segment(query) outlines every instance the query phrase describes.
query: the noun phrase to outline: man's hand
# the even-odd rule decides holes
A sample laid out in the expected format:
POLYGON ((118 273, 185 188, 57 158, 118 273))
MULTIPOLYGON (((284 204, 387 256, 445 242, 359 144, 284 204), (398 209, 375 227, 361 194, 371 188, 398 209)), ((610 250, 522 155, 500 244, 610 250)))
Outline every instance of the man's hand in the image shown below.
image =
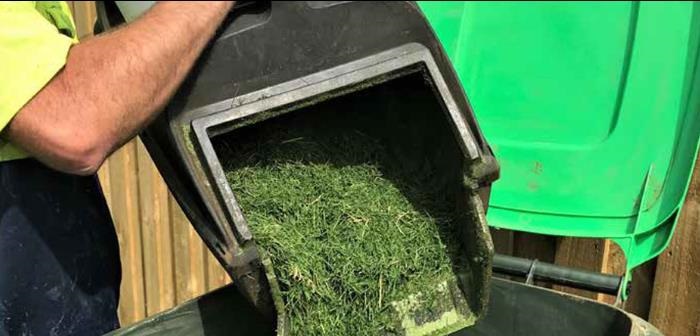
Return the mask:
POLYGON ((64 172, 86 175, 95 173, 107 156, 145 127, 165 105, 182 81, 235 2, 160 2, 134 22, 114 31, 87 40, 71 48, 64 68, 29 102, 18 112, 7 128, 4 136, 13 144, 20 147, 47 165, 64 172))

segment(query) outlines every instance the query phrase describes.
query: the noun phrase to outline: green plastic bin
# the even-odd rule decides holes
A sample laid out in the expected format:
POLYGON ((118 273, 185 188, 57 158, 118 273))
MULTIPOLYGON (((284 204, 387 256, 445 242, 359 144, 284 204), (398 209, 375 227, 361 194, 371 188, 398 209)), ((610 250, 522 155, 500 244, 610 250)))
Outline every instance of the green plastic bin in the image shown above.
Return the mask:
POLYGON ((501 166, 501 179, 494 184, 488 215, 489 226, 545 234, 582 237, 610 238, 620 245, 627 258, 627 278, 631 269, 656 256, 668 245, 688 186, 698 147, 700 89, 697 66, 700 25, 700 5, 695 2, 574 2, 467 2, 425 1, 419 3, 451 59, 482 128, 501 166))

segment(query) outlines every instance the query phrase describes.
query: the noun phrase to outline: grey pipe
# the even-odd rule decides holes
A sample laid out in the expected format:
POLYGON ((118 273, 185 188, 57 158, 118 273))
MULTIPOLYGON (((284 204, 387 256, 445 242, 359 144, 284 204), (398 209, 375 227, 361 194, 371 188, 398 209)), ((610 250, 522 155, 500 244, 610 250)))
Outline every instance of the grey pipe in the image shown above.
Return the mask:
POLYGON ((530 278, 549 283, 613 295, 618 295, 619 290, 622 282, 622 277, 614 275, 594 272, 568 267, 556 265, 535 260, 504 255, 496 254, 493 260, 493 272, 501 274, 530 278))

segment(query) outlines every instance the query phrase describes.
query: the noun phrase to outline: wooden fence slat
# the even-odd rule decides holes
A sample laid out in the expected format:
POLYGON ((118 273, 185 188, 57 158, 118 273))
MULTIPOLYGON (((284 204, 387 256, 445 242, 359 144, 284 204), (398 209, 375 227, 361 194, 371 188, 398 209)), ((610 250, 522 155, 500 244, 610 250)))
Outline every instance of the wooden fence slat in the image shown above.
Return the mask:
POLYGON ((102 165, 102 166, 98 172, 98 176, 103 193, 111 213, 112 206, 111 197, 111 184, 109 164, 108 162, 102 165))
POLYGON ((686 200, 681 212, 679 221, 670 245, 658 258, 650 315, 650 321, 666 335, 681 336, 700 335, 700 207, 700 156, 696 162, 694 173, 686 200))
POLYGON ((188 252, 189 248, 188 237, 188 230, 190 230, 190 225, 176 201, 171 197, 169 201, 171 205, 170 209, 173 234, 174 262, 174 271, 176 275, 175 285, 176 299, 177 304, 181 303, 191 298, 189 282, 189 261, 188 252))
POLYGON ((206 292, 207 286, 207 260, 206 255, 207 251, 201 239, 194 229, 189 225, 187 235, 189 247, 189 289, 191 297, 194 297, 202 293, 206 292))
POLYGON ((493 242, 495 252, 500 254, 511 255, 513 254, 514 244, 514 232, 510 230, 493 228, 490 228, 490 232, 493 242))
POLYGON ((141 142, 137 140, 137 150, 141 225, 143 245, 144 272, 146 291, 146 312, 148 316, 173 306, 175 302, 172 252, 172 240, 170 226, 170 219, 168 196, 168 191, 145 148, 141 142))
POLYGON ((115 153, 109 161, 110 178, 112 186, 111 192, 112 214, 116 227, 120 245, 122 265, 122 292, 119 312, 121 321, 136 321, 146 317, 144 280, 142 257, 143 252, 140 227, 138 189, 136 172, 136 147, 134 142, 130 142, 115 153), (118 182, 119 188, 114 187, 118 182))
POLYGON ((637 267, 633 272, 632 277, 631 292, 627 301, 624 302, 623 308, 627 311, 636 315, 644 319, 648 319, 650 311, 652 298, 654 290, 654 281, 657 264, 657 260, 653 259, 637 267))
POLYGON ((532 259, 537 259, 544 262, 553 263, 555 258, 556 237, 516 231, 517 232, 513 232, 514 236, 513 245, 513 252, 515 256, 532 259))
POLYGON ((207 291, 211 291, 218 288, 219 288, 231 282, 228 275, 218 262, 211 252, 207 251, 207 276, 208 282, 207 287, 207 291))
POLYGON ((173 222, 174 252, 174 268, 176 276, 176 303, 181 303, 202 294, 206 292, 206 268, 207 270, 205 249, 201 240, 190 224, 176 201, 171 196, 170 200, 171 208, 171 221, 173 222))

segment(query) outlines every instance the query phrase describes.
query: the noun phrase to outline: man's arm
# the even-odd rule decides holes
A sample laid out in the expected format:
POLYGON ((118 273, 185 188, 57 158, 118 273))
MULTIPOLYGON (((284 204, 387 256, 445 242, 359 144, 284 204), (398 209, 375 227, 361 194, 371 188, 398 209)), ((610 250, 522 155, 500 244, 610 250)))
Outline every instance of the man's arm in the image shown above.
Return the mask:
POLYGON ((74 174, 92 175, 101 165, 107 156, 139 132, 162 109, 184 78, 232 6, 234 2, 162 2, 155 5, 139 19, 115 31, 89 39, 71 48, 64 68, 16 114, 3 135, 8 141, 21 148, 52 168, 74 174))

